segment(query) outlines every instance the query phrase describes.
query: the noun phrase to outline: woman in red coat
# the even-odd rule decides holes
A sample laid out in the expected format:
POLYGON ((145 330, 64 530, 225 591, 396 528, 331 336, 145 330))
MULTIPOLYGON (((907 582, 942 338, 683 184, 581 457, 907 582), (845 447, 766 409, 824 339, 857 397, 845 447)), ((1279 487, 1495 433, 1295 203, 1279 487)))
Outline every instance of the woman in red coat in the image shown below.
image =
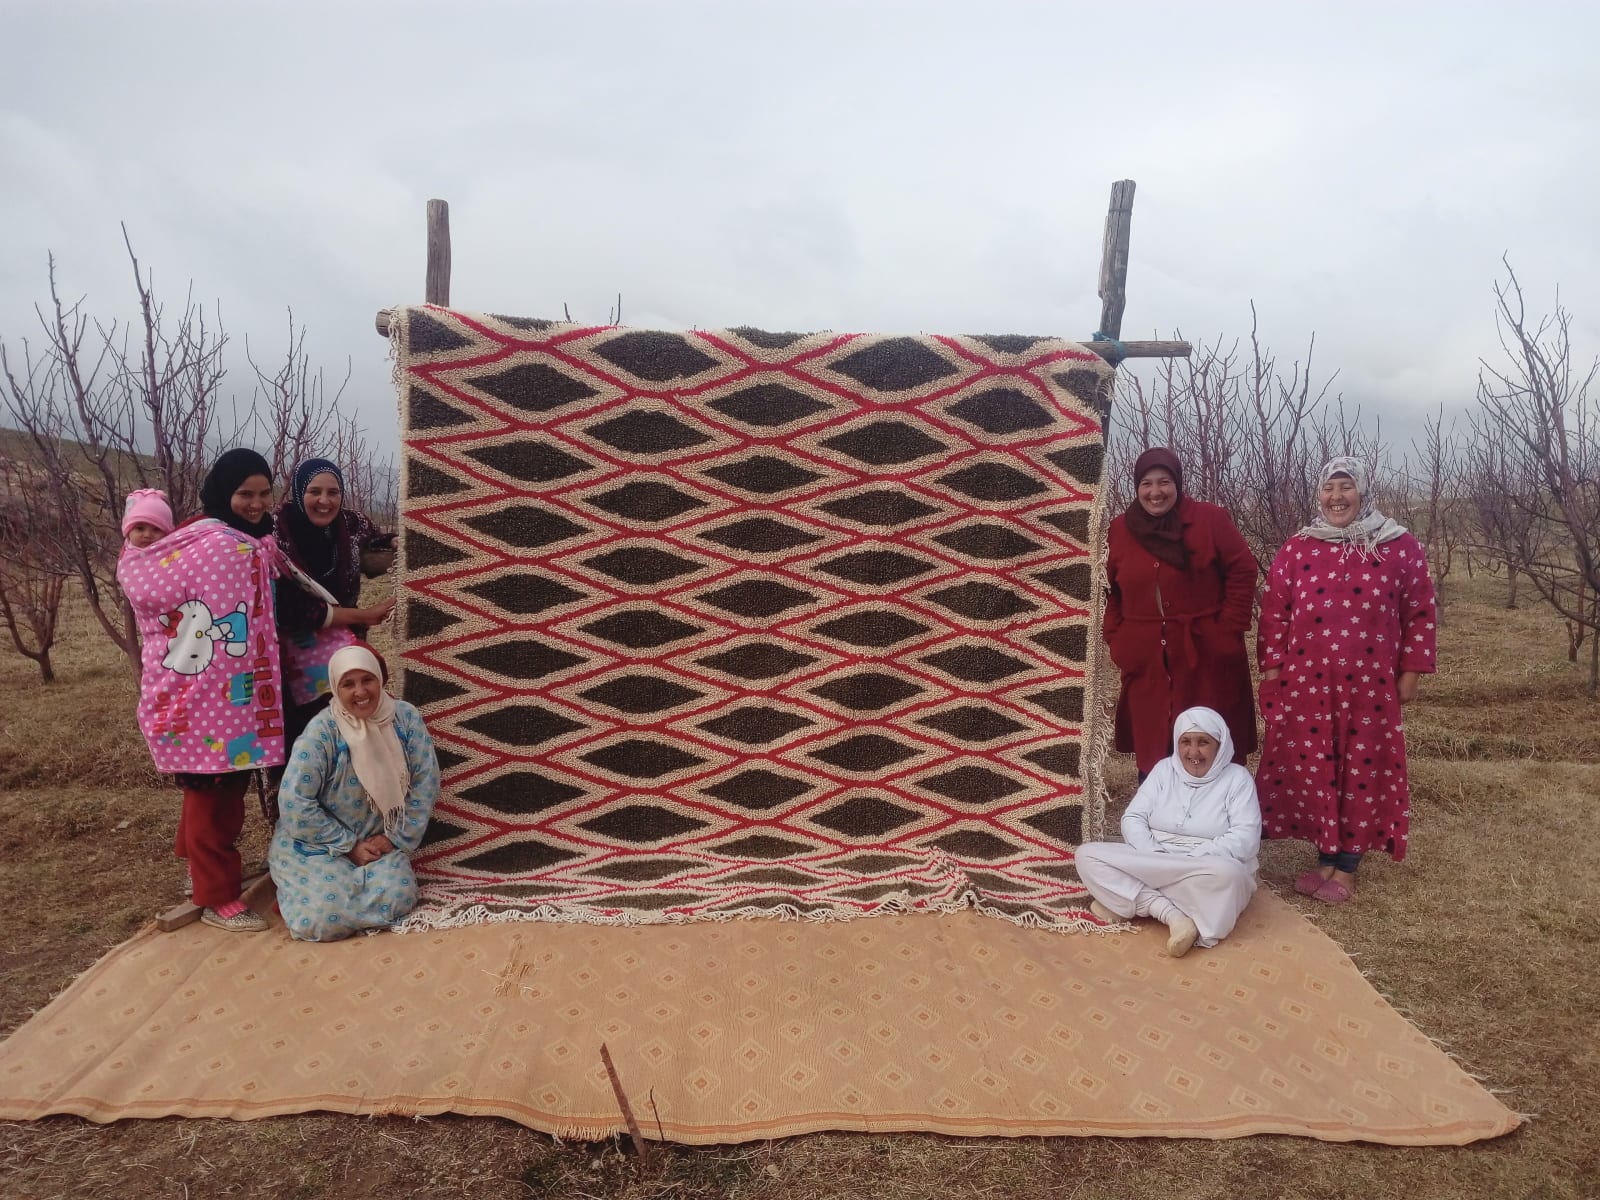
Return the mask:
POLYGON ((1104 638, 1121 677, 1114 746, 1118 751, 1134 753, 1141 779, 1170 753, 1170 732, 1176 716, 1191 707, 1210 707, 1226 720, 1239 762, 1257 747, 1254 696, 1244 638, 1250 626, 1258 569, 1248 546, 1224 508, 1187 497, 1182 490, 1182 467, 1175 453, 1163 447, 1142 452, 1134 465, 1135 501, 1109 527, 1107 576, 1109 588, 1103 624, 1104 638))

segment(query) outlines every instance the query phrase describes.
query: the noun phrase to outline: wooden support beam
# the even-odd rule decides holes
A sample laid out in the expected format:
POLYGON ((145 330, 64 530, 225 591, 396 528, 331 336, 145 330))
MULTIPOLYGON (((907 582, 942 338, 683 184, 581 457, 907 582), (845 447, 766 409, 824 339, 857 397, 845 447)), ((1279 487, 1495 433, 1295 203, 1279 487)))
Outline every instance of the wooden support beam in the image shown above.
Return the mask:
POLYGON ((451 251, 448 202, 441 199, 430 199, 427 203, 427 261, 425 281, 425 303, 448 307, 450 301, 451 251))
MULTIPOLYGON (((187 900, 168 909, 156 917, 156 927, 163 932, 171 932, 200 920, 203 909, 191 900, 187 900)), ((265 863, 259 863, 245 869, 242 874, 241 894, 247 891, 268 874, 265 863)))
POLYGON ((1131 213, 1136 184, 1134 180, 1121 180, 1113 185, 1105 227, 1098 291, 1103 304, 1099 332, 1111 338, 1119 338, 1126 301, 1126 285, 1131 229, 1131 213))

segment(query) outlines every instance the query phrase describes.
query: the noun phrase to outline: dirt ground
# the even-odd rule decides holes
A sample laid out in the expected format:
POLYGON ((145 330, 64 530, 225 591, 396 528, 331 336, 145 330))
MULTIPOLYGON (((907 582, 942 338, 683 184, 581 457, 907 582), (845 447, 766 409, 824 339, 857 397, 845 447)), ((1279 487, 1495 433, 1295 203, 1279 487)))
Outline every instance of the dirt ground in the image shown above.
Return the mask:
MULTIPOLYGON (((317 1115, 246 1122, 165 1119, 98 1126, 69 1117, 0 1125, 0 1195, 20 1197, 598 1197, 751 1198, 1074 1197, 1080 1200, 1157 1198, 1508 1197, 1564 1200, 1600 1196, 1600 1121, 1594 1101, 1600 1064, 1600 997, 1592 967, 1600 942, 1600 841, 1589 821, 1600 805, 1600 707, 1582 696, 1580 671, 1567 663, 1560 623, 1531 605, 1505 612, 1497 581, 1449 581, 1439 674, 1408 717, 1416 808, 1411 858, 1400 867, 1378 859, 1365 868, 1359 901, 1339 910, 1291 897, 1352 955, 1375 986, 1532 1121, 1512 1136, 1464 1148, 1405 1149, 1265 1136, 1218 1142, 1088 1138, 964 1140, 931 1136, 820 1135, 724 1148, 659 1148, 647 1166, 614 1144, 571 1144, 490 1118, 372 1119, 317 1115)), ((43 689, 30 662, 0 650, 0 1036, 13 1031, 90 963, 177 899, 183 874, 170 852, 176 797, 153 776, 132 722, 133 684, 108 642, 82 611, 72 612, 57 659, 60 683, 43 689)), ((1306 846, 1272 843, 1263 852, 1263 877, 1281 894, 1310 857, 1306 846)), ((259 857, 265 842, 259 820, 250 822, 245 855, 259 857)), ((1112 774, 1124 799, 1132 779, 1121 763, 1112 774)))

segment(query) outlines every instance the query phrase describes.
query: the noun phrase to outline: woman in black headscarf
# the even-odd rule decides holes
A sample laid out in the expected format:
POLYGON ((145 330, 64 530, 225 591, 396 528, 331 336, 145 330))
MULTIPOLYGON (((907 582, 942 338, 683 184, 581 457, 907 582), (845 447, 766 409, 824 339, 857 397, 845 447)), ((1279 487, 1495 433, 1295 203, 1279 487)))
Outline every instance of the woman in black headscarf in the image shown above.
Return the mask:
POLYGON ((204 516, 220 520, 248 536, 259 539, 273 532, 272 505, 272 469, 262 454, 246 448, 236 448, 226 452, 217 459, 203 481, 200 496, 204 516))
POLYGON ((338 465, 324 458, 311 458, 299 465, 276 515, 278 543, 294 564, 326 593, 322 597, 288 580, 280 580, 277 597, 277 621, 284 658, 284 674, 293 694, 285 722, 291 744, 328 702, 332 693, 320 683, 308 683, 308 672, 324 682, 330 656, 344 645, 366 638, 368 628, 385 620, 395 606, 392 598, 364 607, 360 606, 364 555, 391 551, 395 535, 382 533, 365 514, 345 507, 344 477, 338 465), (313 687, 321 694, 308 697, 313 687))

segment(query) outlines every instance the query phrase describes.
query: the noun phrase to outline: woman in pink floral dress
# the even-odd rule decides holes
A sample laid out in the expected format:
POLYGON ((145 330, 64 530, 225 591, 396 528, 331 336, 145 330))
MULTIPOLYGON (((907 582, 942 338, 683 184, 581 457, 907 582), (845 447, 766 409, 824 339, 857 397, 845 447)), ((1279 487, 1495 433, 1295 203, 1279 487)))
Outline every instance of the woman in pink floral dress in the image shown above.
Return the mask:
POLYGON ((1410 808, 1401 706, 1416 698, 1419 676, 1435 671, 1436 598, 1423 548, 1411 533, 1376 510, 1368 468, 1356 459, 1341 456, 1327 463, 1320 475, 1318 518, 1286 542, 1273 560, 1262 605, 1258 641, 1265 743, 1256 778, 1266 837, 1305 840, 1317 845, 1320 865, 1297 878, 1295 890, 1329 904, 1352 898, 1356 871, 1365 852, 1380 849, 1399 862, 1406 854, 1410 808))

